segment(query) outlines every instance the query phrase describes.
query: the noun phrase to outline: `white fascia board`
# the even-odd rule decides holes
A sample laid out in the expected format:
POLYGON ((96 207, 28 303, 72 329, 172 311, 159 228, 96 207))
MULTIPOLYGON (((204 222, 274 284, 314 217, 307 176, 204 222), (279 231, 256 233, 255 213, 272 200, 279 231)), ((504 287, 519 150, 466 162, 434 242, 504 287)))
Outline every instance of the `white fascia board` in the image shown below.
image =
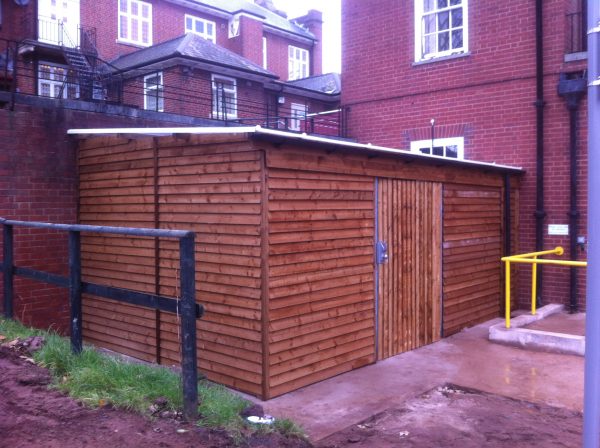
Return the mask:
POLYGON ((276 136, 291 140, 303 141, 337 146, 341 148, 361 150, 379 153, 407 156, 414 159, 435 160, 447 164, 515 171, 522 171, 522 167, 518 167, 477 161, 452 159, 426 154, 420 154, 405 150, 379 146, 370 144, 365 144, 314 136, 303 133, 301 134, 265 128, 259 126, 249 127, 199 127, 145 128, 112 128, 90 129, 71 129, 67 130, 68 135, 88 136, 103 135, 116 135, 121 134, 147 136, 169 136, 179 134, 192 134, 203 135, 220 134, 224 135, 229 134, 252 134, 276 136))

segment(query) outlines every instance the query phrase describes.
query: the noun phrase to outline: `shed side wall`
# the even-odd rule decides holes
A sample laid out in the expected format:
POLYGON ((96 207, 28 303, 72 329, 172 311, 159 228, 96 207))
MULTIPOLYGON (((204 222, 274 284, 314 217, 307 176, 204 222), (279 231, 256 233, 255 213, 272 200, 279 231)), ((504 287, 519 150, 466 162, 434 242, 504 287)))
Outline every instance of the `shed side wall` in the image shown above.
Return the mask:
MULTIPOLYGON (((186 139, 167 138, 130 140, 98 138, 82 143, 80 151, 82 207, 80 217, 82 223, 189 229, 196 232, 196 269, 197 300, 205 306, 207 312, 198 322, 198 357, 200 370, 213 380, 256 395, 261 393, 262 380, 261 307, 261 155, 244 136, 231 137, 225 144, 222 137, 191 136, 186 139)), ((121 305, 108 301, 88 298, 84 318, 86 329, 84 335, 90 342, 141 358, 170 365, 179 363, 179 336, 177 316, 121 305), (110 319, 102 319, 96 308, 109 307, 110 319), (131 349, 131 339, 142 345, 131 349), (128 323, 124 328, 116 328, 119 321, 128 323), (139 334, 147 338, 138 342, 139 334)), ((112 239, 92 240, 84 239, 84 276, 120 286, 173 296, 178 296, 179 267, 178 246, 174 240, 161 239, 156 249, 154 240, 145 240, 132 249, 124 241, 112 239), (156 281, 155 254, 158 254, 158 285, 156 281)))

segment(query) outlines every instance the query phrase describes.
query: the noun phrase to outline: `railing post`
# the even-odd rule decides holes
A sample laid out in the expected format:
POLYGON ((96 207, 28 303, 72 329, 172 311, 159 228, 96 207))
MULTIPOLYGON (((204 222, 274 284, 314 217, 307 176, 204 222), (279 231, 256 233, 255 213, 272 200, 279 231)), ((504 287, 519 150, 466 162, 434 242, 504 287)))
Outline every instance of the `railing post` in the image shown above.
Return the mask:
POLYGON ((510 273, 510 261, 506 260, 505 263, 505 324, 507 329, 510 328, 511 299, 510 289, 511 285, 510 273))
POLYGON ((180 270, 181 276, 180 280, 181 296, 180 302, 181 320, 182 369, 182 382, 184 407, 183 416, 189 421, 196 419, 198 402, 197 383, 197 360, 196 349, 197 345, 196 330, 195 275, 195 254, 194 233, 180 239, 180 270))
POLYGON ((13 287, 14 269, 13 229, 13 226, 4 224, 3 227, 3 272, 4 306, 4 316, 9 319, 13 319, 13 301, 14 291, 13 287))
POLYGON ((82 296, 81 273, 81 251, 80 232, 74 231, 69 231, 69 291, 71 318, 70 327, 71 347, 73 352, 77 354, 82 351, 82 296))
MULTIPOLYGON (((537 263, 533 263, 532 266, 532 293, 531 297, 532 303, 531 308, 532 306, 532 315, 536 315, 536 309, 537 303, 536 299, 537 295, 537 263)), ((534 256, 533 259, 537 261, 537 256, 534 256)))

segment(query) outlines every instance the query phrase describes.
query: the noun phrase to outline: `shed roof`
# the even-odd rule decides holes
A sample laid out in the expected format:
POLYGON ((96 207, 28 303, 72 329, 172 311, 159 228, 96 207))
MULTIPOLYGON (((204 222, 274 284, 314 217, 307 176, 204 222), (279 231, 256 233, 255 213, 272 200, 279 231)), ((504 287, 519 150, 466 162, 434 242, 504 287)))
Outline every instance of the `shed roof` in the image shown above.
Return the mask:
POLYGON ((259 126, 251 127, 241 127, 175 127, 153 128, 109 128, 87 129, 69 129, 66 134, 83 138, 101 135, 151 136, 156 137, 183 134, 231 135, 248 134, 250 138, 262 139, 281 143, 286 141, 295 142, 301 142, 314 146, 326 146, 349 152, 354 151, 393 156, 408 160, 419 161, 429 164, 477 168, 515 174, 524 174, 523 168, 493 163, 455 159, 374 145, 370 143, 365 144, 342 140, 270 129, 259 126))

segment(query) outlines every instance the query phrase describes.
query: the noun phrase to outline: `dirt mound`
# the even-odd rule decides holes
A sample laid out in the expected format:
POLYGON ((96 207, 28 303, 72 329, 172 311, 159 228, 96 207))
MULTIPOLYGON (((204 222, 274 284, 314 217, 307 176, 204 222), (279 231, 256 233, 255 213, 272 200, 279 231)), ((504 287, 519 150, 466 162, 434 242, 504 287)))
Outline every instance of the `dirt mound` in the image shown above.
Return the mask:
MULTIPOLYGON (((44 369, 30 362, 27 356, 6 346, 0 346, 0 420, 0 448, 28 448, 41 445, 46 448, 78 448, 84 446, 90 448, 128 448, 169 447, 221 448, 234 446, 233 441, 223 432, 204 429, 191 424, 182 423, 171 419, 149 420, 139 415, 112 409, 90 409, 57 391, 49 390, 47 386, 51 381, 49 373, 44 369)), ((311 446, 304 441, 283 438, 278 435, 253 436, 247 443, 253 447, 278 447, 299 448, 311 446)))

